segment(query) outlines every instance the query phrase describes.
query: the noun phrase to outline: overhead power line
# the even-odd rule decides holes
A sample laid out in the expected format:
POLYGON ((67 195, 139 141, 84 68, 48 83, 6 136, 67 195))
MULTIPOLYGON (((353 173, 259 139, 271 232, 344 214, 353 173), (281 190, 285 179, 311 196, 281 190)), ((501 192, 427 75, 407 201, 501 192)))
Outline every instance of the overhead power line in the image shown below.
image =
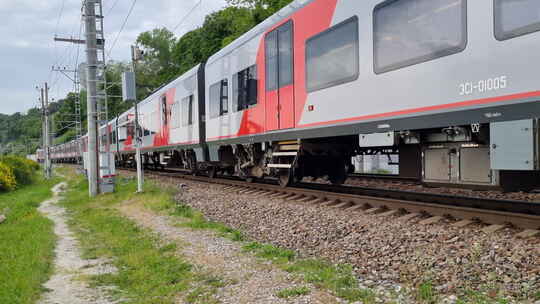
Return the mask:
POLYGON ((57 33, 58 29, 60 22, 60 21, 62 17, 65 6, 65 0, 63 0, 61 6, 61 7, 57 21, 55 29, 55 36, 57 33))
POLYGON ((120 0, 116 0, 109 9, 108 9, 106 14, 105 15, 105 16, 109 15, 119 1, 120 0))
POLYGON ((193 7, 180 21, 173 29, 172 32, 176 32, 176 31, 189 17, 195 10, 197 8, 202 4, 202 0, 198 0, 200 1, 195 5, 193 7))
POLYGON ((107 53, 107 57, 110 57, 110 55, 116 44, 132 12, 134 8, 137 1, 138 0, 133 0, 132 4, 124 21, 119 32, 118 33, 111 47, 107 53))

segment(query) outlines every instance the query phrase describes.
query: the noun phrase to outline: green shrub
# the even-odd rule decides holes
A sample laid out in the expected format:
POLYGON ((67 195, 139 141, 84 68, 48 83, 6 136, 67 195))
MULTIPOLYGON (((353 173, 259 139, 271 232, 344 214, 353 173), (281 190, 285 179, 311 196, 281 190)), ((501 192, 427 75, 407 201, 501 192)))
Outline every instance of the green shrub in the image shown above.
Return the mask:
POLYGON ((15 176, 16 184, 19 186, 31 184, 34 180, 35 175, 36 171, 36 167, 32 164, 26 159, 18 156, 8 155, 0 158, 0 161, 9 166, 12 170, 15 176))
POLYGON ((11 191, 15 189, 17 185, 15 177, 13 171, 10 166, 2 162, 0 162, 0 192, 4 192, 11 191))
POLYGON ((28 158, 23 158, 24 162, 28 165, 28 167, 35 171, 39 171, 40 170, 40 166, 39 163, 33 160, 27 159, 28 158))

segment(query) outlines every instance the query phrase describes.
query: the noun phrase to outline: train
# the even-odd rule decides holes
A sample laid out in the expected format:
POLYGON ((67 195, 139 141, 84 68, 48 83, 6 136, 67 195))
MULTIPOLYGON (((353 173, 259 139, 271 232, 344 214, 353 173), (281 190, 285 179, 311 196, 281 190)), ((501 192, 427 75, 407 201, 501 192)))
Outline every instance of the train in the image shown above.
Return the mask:
MULTIPOLYGON (((540 185, 540 83, 535 76, 540 64, 540 1, 516 0, 296 0, 181 76, 159 89, 132 108, 101 127, 98 138, 100 151, 112 151, 116 164, 123 166, 134 166, 136 144, 139 137, 144 166, 179 168, 197 174, 228 174, 248 180, 269 177, 277 178, 284 187, 308 177, 325 179, 334 184, 343 184, 354 169, 351 159, 359 155, 398 155, 399 176, 417 179, 427 184, 440 184, 461 187, 501 187, 507 191, 530 190, 540 185)), ((74 141, 52 148, 52 160, 59 162, 79 162, 87 151, 88 136, 84 136, 80 142, 74 141)))

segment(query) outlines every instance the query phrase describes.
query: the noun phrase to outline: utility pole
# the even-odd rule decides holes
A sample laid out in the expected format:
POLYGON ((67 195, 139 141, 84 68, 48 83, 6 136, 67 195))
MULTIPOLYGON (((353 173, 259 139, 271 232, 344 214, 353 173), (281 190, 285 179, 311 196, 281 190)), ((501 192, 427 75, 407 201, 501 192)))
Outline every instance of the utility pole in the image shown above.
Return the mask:
POLYGON ((135 126, 136 148, 136 155, 137 177, 137 192, 142 194, 143 190, 144 177, 142 169, 141 148, 142 141, 139 123, 138 106, 138 102, 136 96, 136 65, 137 61, 141 58, 142 54, 140 50, 139 50, 137 46, 131 46, 132 60, 132 67, 133 79, 135 91, 135 126))
POLYGON ((84 5, 86 45, 87 65, 87 87, 88 91, 87 98, 88 143, 88 171, 89 193, 91 197, 97 196, 99 192, 99 178, 98 173, 99 163, 97 142, 98 144, 97 105, 97 70, 98 66, 97 59, 97 44, 96 23, 95 0, 86 0, 84 5))
POLYGON ((46 179, 51 179, 51 170, 50 147, 50 135, 49 124, 48 89, 48 85, 49 84, 45 83, 45 88, 40 88, 41 98, 42 109, 43 121, 43 147, 45 160, 44 167, 44 171, 46 179))

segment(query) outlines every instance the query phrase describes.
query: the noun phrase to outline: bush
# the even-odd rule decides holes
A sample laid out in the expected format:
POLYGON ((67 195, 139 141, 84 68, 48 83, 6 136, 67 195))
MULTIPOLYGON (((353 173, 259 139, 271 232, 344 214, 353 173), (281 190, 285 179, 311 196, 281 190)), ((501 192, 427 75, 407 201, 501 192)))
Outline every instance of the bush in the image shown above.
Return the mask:
POLYGON ((41 167, 40 167, 39 163, 30 159, 24 158, 23 159, 28 166, 33 170, 35 171, 39 171, 41 167))
POLYGON ((6 164, 2 162, 0 162, 0 192, 5 192, 14 190, 17 186, 15 176, 12 169, 6 164))
POLYGON ((16 183, 18 186, 31 184, 33 182, 37 168, 26 159, 18 156, 7 155, 0 158, 0 162, 2 162, 11 168, 15 177, 16 183))

